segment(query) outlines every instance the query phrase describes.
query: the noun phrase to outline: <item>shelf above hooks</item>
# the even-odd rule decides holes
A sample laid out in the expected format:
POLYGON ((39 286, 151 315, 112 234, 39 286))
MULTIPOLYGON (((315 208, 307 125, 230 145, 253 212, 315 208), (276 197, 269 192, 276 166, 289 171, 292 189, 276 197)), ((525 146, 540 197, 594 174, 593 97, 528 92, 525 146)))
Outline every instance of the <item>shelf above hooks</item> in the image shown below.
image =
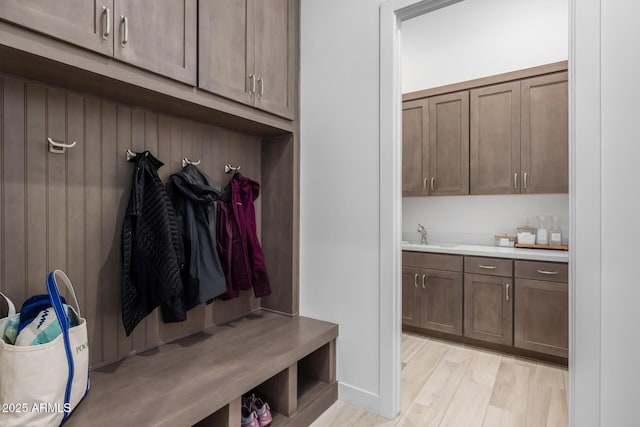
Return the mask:
POLYGON ((67 147, 68 148, 73 148, 77 143, 77 141, 74 141, 70 144, 66 144, 62 142, 56 141, 49 137, 47 139, 49 146, 49 152, 56 154, 64 154, 67 147))
POLYGON ((239 171, 241 167, 239 166, 235 167, 230 164, 226 164, 225 167, 225 173, 227 174, 239 172, 239 171))

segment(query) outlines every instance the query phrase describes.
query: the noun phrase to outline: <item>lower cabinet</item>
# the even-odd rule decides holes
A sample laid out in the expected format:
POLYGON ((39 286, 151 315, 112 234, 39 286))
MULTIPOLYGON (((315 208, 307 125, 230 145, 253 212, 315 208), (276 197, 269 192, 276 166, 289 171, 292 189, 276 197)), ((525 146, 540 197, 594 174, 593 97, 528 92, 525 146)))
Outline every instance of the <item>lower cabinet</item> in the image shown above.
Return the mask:
POLYGON ((420 268, 404 267, 402 285, 403 289, 402 302, 402 324, 457 335, 462 335, 463 320, 462 311, 462 297, 463 293, 462 278, 463 273, 420 268))
POLYGON ((466 273, 464 277, 464 336, 485 341, 507 345, 513 345, 513 291, 511 278, 473 274, 466 273))
POLYGON ((525 279, 515 279, 515 286, 516 299, 515 304, 514 343, 516 347, 568 358, 568 283, 525 279))

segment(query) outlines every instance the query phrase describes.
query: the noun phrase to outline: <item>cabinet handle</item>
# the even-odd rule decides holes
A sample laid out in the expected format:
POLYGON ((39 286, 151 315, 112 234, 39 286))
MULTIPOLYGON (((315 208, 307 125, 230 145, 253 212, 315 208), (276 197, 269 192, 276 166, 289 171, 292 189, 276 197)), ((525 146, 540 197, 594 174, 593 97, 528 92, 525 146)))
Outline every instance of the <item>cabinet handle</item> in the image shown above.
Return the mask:
POLYGON ((110 34, 111 30, 111 26, 110 9, 105 6, 103 6, 103 10, 102 14, 105 19, 104 20, 104 25, 103 27, 104 29, 102 37, 103 40, 106 40, 110 34))
POLYGON ((128 23, 128 19, 125 15, 121 15, 121 21, 123 24, 123 36, 121 42, 122 47, 123 47, 128 43, 129 39, 128 23))
POLYGON ((425 282, 426 274, 423 274, 422 277, 422 288, 425 289, 425 282))
POLYGON ((526 191, 527 187, 527 174, 526 171, 523 175, 524 181, 524 188, 526 191))
POLYGON ((518 172, 514 173, 514 188, 516 191, 518 187, 517 186, 517 181, 518 173, 516 173, 518 172))
POLYGON ((424 190, 427 190, 428 186, 427 188, 428 184, 428 178, 424 178, 424 186, 423 184, 424 190))
POLYGON ((482 265, 478 265, 479 268, 490 270, 495 270, 497 267, 496 266, 482 265))
POLYGON ((259 85, 259 89, 258 96, 261 97, 264 95, 264 79, 261 77, 257 79, 259 85))
POLYGON ((256 85, 255 78, 257 77, 253 74, 249 74, 250 86, 249 92, 252 94, 255 93, 256 85))
POLYGON ((418 274, 414 274, 414 285, 417 289, 418 285, 418 274))
POLYGON ((506 285, 506 301, 509 301, 510 296, 509 293, 509 289, 510 285, 508 282, 506 285))
POLYGON ((433 176, 430 181, 430 185, 431 191, 432 192, 436 191, 434 189, 434 185, 435 179, 433 176))
POLYGON ((537 270, 538 273, 548 275, 558 275, 558 271, 551 271, 541 270, 537 270))

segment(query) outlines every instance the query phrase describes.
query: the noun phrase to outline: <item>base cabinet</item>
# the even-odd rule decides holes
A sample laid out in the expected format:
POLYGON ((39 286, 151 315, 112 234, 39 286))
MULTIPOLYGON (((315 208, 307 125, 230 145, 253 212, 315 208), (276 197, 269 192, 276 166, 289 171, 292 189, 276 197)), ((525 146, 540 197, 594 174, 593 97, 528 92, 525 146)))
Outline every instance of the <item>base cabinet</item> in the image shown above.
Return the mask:
POLYGON ((514 343, 516 347, 568 358, 568 283, 526 279, 515 279, 515 306, 514 343))
POLYGON ((507 345, 513 345, 513 291, 511 278, 473 274, 464 274, 464 336, 485 341, 507 345))
POLYGON ((402 271, 402 324, 419 327, 420 325, 420 302, 421 294, 420 279, 422 273, 420 269, 414 268, 409 268, 405 267, 402 271))
POLYGON ((455 335, 462 335, 463 321, 462 302, 463 290, 462 273, 427 269, 423 270, 425 287, 422 289, 420 317, 420 327, 436 331, 443 332, 455 335))

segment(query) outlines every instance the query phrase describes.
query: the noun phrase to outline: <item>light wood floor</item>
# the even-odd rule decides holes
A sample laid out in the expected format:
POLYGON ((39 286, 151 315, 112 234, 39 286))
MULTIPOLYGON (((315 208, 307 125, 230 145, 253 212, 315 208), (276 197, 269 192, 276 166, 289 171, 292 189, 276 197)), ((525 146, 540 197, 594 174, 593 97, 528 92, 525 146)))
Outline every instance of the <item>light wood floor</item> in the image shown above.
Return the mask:
POLYGON ((345 402, 338 401, 313 423, 312 427, 380 426, 409 426, 414 427, 441 426, 464 427, 468 426, 501 427, 511 426, 542 427, 546 426, 567 427, 567 393, 568 373, 566 369, 488 350, 484 350, 404 332, 402 339, 402 383, 401 414, 394 420, 388 420, 345 402))

